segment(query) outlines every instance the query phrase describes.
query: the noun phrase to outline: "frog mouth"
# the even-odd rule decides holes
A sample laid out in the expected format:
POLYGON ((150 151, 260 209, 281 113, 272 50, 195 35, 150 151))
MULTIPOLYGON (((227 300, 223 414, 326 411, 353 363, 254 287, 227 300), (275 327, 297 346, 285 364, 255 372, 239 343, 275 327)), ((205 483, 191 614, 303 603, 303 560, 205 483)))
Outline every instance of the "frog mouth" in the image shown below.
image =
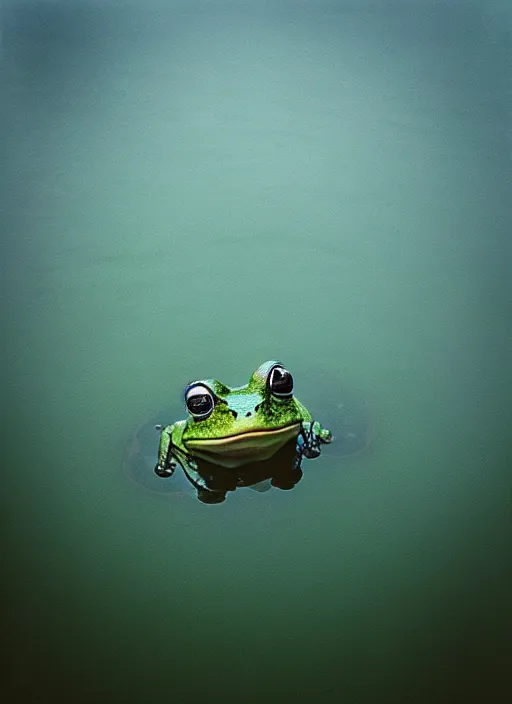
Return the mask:
POLYGON ((234 435, 211 439, 186 439, 185 446, 196 456, 214 464, 229 468, 237 467, 248 463, 267 460, 288 442, 297 437, 300 429, 300 423, 295 423, 281 428, 252 430, 234 435))

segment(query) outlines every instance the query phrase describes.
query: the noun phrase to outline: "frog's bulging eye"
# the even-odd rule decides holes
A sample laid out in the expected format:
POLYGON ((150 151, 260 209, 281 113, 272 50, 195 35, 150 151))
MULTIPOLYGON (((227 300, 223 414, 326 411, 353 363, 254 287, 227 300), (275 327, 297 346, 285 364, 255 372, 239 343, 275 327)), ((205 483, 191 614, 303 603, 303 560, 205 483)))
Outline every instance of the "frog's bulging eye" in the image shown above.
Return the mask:
POLYGON ((212 412, 214 408, 214 399, 210 390, 204 385, 199 384, 187 388, 185 392, 185 402, 189 413, 196 419, 201 420, 207 418, 212 412))
POLYGON ((293 393, 293 378, 290 372, 281 366, 276 366, 272 368, 268 382, 269 388, 273 396, 279 399, 285 400, 291 397, 293 393))

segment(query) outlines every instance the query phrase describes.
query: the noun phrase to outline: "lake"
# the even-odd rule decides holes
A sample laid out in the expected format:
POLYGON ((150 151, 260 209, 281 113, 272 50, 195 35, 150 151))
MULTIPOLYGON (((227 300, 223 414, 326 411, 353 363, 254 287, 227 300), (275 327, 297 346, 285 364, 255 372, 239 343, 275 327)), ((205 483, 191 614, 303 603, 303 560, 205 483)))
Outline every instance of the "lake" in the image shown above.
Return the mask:
POLYGON ((156 701, 433 702, 505 701, 510 688, 511 488, 511 184, 510 7, 500 2, 319 2, 233 3, 29 2, 7 4, 3 12, 2 95, 4 216, 2 220, 4 511, 7 522, 4 574, 10 701, 156 701), (123 470, 128 443, 139 426, 164 407, 184 418, 183 388, 190 379, 215 378, 230 386, 242 385, 265 359, 280 359, 294 375, 297 396, 339 439, 338 412, 349 403, 364 408, 371 432, 359 453, 345 453, 335 442, 319 459, 303 462, 304 477, 292 491, 239 489, 218 505, 204 505, 185 492, 152 490, 123 470))

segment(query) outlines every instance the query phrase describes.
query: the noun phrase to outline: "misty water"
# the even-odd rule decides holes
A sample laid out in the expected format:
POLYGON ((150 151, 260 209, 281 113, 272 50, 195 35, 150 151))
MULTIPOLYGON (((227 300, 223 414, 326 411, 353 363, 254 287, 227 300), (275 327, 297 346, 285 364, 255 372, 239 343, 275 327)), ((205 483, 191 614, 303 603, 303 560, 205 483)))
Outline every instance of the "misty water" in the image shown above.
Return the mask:
POLYGON ((162 3, 22 2, 7 4, 2 17, 2 223, 4 510, 8 525, 4 578, 13 701, 275 701, 419 702, 498 701, 510 663, 511 481, 510 118, 510 16, 505 3, 427 1, 406 3, 162 3), (280 359, 294 374, 297 396, 336 435, 336 411, 349 395, 367 408, 372 441, 358 454, 346 455, 335 444, 317 460, 304 462, 304 479, 291 491, 235 491, 219 506, 206 506, 187 493, 149 491, 122 470, 128 441, 144 420, 167 406, 183 418, 182 387, 192 379, 213 377, 231 386, 242 385, 265 359, 280 359))

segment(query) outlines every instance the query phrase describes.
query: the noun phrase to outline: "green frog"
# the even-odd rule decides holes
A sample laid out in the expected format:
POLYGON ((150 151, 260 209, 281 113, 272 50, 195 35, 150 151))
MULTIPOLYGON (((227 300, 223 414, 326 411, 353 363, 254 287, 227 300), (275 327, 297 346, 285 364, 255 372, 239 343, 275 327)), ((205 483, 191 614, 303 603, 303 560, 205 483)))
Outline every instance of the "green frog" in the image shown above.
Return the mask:
POLYGON ((279 361, 266 361, 252 375, 247 385, 231 388, 213 379, 195 381, 186 386, 184 396, 189 418, 164 426, 157 426, 161 436, 155 473, 162 478, 171 476, 179 462, 190 481, 199 489, 209 490, 203 473, 198 472, 198 459, 231 470, 256 462, 268 460, 288 443, 296 442, 295 468, 300 469, 302 457, 313 458, 320 456, 321 444, 332 442, 332 434, 317 421, 313 420, 311 414, 293 395, 293 376, 279 361))

